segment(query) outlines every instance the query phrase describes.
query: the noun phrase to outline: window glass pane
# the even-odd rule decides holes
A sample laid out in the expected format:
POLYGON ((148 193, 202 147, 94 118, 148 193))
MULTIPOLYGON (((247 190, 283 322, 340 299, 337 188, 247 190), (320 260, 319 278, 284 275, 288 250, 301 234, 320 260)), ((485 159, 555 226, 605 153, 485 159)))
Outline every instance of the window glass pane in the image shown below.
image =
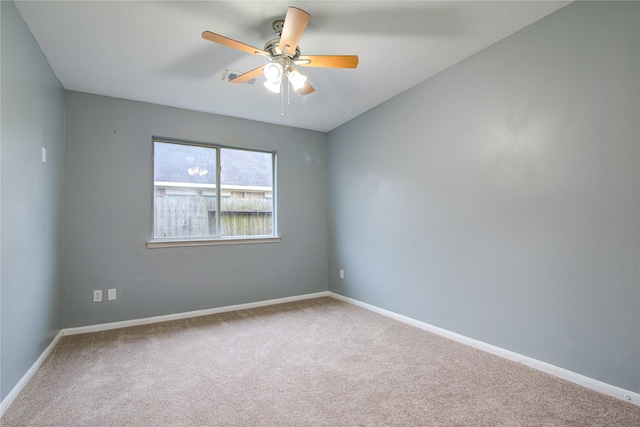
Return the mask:
POLYGON ((154 238, 189 237, 208 237, 216 235, 216 148, 161 142, 155 141, 154 146, 154 238))
POLYGON ((273 154, 235 149, 221 148, 220 157, 221 169, 220 218, 222 236, 250 236, 273 235, 273 154))

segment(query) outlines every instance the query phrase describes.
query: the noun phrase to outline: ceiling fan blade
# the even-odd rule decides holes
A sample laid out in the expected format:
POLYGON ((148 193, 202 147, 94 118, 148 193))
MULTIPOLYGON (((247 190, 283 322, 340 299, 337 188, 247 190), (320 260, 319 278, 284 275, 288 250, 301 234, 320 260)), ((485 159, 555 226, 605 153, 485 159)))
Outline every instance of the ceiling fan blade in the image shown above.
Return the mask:
POLYGON ((233 48, 252 54, 257 54, 269 56, 266 52, 262 50, 235 40, 213 33, 209 31, 204 31, 202 34, 202 38, 214 42, 233 48))
POLYGON ((234 78, 229 80, 229 82, 234 83, 245 83, 254 78, 258 77, 263 73, 264 65, 242 74, 234 78))
POLYGON ((310 15, 306 12, 300 9, 290 6, 287 11, 280 39, 279 50, 284 52, 286 46, 289 46, 288 50, 291 54, 295 53, 296 48, 308 23, 310 19, 310 15))
POLYGON ((295 61, 296 65, 303 67, 313 67, 336 68, 356 68, 358 64, 358 55, 312 55, 310 56, 301 56, 295 61))
POLYGON ((308 83, 308 81, 306 81, 303 87, 298 90, 299 93, 303 95, 307 95, 315 91, 315 88, 308 83))

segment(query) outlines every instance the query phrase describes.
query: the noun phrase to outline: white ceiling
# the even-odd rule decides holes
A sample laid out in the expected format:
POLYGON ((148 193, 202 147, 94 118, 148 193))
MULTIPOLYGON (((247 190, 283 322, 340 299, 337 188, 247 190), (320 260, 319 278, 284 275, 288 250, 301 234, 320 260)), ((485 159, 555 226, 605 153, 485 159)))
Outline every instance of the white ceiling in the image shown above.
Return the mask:
POLYGON ((287 1, 53 1, 16 1, 18 8, 61 83, 66 89, 140 101, 321 131, 328 131, 569 3, 562 1, 287 1), (247 71, 263 64, 265 59, 201 39, 201 32, 208 30, 259 48, 276 36, 270 26, 273 20, 283 18, 289 5, 298 7, 310 13, 311 20, 299 43, 303 55, 359 55, 359 66, 355 69, 305 68, 301 70, 317 90, 308 96, 291 93, 291 104, 281 117, 281 96, 270 92, 262 85, 263 77, 254 85, 232 84, 221 80, 225 70, 247 71))

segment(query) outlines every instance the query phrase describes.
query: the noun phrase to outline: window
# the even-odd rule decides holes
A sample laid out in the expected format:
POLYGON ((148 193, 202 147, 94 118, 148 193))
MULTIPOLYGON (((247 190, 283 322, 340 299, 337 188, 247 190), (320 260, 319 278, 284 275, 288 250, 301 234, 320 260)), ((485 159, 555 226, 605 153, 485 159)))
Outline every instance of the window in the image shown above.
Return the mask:
POLYGON ((207 242, 211 244, 221 240, 242 240, 275 237, 274 173, 275 167, 275 153, 264 151, 155 139, 154 143, 154 192, 153 215, 153 241, 148 243, 149 247, 158 247, 153 242, 207 242))

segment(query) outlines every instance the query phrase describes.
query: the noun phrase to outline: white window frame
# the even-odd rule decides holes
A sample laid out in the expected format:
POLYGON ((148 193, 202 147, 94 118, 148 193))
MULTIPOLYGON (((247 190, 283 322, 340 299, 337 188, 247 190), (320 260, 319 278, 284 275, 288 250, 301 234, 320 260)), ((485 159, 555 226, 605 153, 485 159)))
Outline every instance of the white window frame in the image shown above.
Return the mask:
POLYGON ((150 238, 146 243, 147 248, 191 247, 202 246, 271 243, 278 243, 282 238, 278 235, 277 226, 277 154, 275 150, 269 150, 191 141, 159 137, 152 137, 152 176, 151 183, 152 195, 151 204, 152 208, 150 238), (155 172, 153 166, 155 157, 154 142, 178 144, 216 149, 216 203, 217 207, 216 224, 216 231, 220 232, 221 182, 221 168, 220 157, 221 149, 231 149, 267 153, 272 155, 272 230, 272 235, 264 236, 241 236, 237 237, 216 235, 217 236, 195 237, 154 238, 154 223, 153 212, 154 202, 155 172))

